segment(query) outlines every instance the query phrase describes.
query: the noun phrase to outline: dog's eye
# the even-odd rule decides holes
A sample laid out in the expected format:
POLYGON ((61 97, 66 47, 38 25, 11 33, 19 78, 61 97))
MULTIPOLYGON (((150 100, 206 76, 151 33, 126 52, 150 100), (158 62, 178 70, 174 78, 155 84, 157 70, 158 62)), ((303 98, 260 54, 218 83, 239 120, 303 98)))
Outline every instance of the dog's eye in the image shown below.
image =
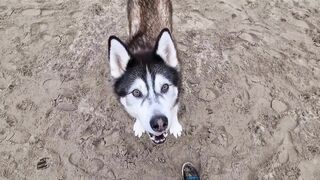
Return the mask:
POLYGON ((161 93, 166 93, 168 91, 169 87, 169 85, 168 84, 164 84, 161 88, 161 93))
POLYGON ((135 97, 141 97, 142 95, 141 91, 140 91, 137 89, 136 89, 132 91, 132 95, 135 97))

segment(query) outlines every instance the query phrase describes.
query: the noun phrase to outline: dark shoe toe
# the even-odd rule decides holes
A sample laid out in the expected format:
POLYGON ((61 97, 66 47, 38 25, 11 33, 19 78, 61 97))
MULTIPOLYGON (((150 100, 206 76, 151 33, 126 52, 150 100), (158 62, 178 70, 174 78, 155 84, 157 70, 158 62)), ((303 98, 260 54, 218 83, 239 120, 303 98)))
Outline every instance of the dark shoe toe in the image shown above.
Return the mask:
POLYGON ((182 167, 182 175, 184 179, 185 180, 200 180, 200 177, 196 169, 193 165, 192 163, 188 162, 186 163, 184 163, 182 167))

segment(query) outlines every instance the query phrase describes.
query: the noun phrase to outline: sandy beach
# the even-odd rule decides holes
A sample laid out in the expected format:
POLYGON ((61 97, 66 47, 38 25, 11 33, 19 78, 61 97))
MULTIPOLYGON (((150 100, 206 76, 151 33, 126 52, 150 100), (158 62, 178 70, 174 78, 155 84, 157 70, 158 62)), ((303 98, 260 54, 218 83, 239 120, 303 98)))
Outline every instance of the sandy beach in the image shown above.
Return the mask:
POLYGON ((146 133, 140 138, 134 137, 133 126, 134 122, 122 108, 113 92, 112 83, 107 58, 107 43, 109 35, 116 35, 123 39, 128 38, 128 26, 125 0, 0 0, 0 179, 65 180, 79 179, 134 180, 177 180, 181 178, 181 165, 187 161, 193 162, 200 172, 203 180, 320 180, 320 0, 173 0, 173 35, 177 45, 183 75, 181 106, 179 116, 183 129, 182 136, 177 139, 170 134, 163 145, 153 145, 146 133))

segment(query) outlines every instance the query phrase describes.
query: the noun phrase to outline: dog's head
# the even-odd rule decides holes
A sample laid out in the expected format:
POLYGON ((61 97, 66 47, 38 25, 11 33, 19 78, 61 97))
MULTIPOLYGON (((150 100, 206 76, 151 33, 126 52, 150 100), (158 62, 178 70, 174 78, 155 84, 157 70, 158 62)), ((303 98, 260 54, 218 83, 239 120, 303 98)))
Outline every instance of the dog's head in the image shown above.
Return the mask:
POLYGON ((109 39, 109 57, 110 69, 112 77, 116 79, 114 87, 116 94, 119 96, 121 104, 124 106, 125 110, 141 124, 143 129, 147 132, 154 143, 160 143, 164 142, 167 135, 167 132, 171 125, 174 118, 177 118, 177 113, 179 86, 178 62, 176 49, 170 33, 168 29, 161 30, 161 32, 154 46, 153 50, 141 53, 131 53, 123 42, 115 36, 111 36, 109 39))

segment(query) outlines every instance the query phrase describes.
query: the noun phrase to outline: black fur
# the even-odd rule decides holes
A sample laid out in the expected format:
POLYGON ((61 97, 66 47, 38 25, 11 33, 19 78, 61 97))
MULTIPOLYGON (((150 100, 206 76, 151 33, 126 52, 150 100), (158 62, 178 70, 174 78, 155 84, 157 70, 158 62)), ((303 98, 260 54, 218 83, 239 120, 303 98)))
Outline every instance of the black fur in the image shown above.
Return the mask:
POLYGON ((116 94, 121 97, 125 96, 132 92, 128 92, 129 89, 131 85, 134 81, 135 79, 140 78, 144 80, 146 83, 146 76, 147 72, 146 69, 148 68, 149 71, 154 82, 154 79, 156 74, 160 74, 167 78, 173 85, 178 87, 179 90, 180 88, 180 77, 179 73, 176 69, 169 66, 165 64, 165 63, 160 56, 158 56, 155 52, 151 51, 152 52, 146 52, 138 54, 135 54, 131 55, 131 59, 129 61, 125 72, 121 77, 117 79, 114 85, 114 89, 116 94))

